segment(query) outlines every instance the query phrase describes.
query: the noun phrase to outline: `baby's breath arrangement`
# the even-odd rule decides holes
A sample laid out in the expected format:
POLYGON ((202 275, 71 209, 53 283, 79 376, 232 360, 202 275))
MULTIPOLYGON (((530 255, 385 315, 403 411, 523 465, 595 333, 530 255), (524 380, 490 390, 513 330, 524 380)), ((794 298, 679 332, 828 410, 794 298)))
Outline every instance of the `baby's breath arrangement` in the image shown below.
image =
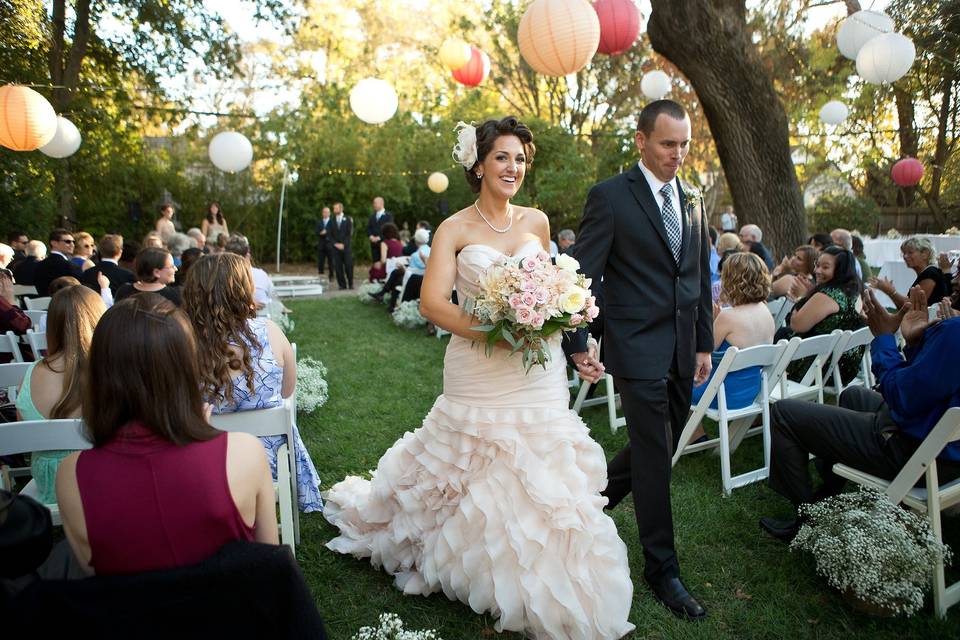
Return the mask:
POLYGON ((325 404, 328 399, 328 383, 325 378, 327 371, 326 367, 321 362, 307 356, 297 360, 297 410, 306 413, 311 413, 325 404))
POLYGON ((944 234, 947 235, 956 236, 960 236, 960 230, 957 226, 953 226, 945 230, 944 234))
POLYGON ((898 239, 902 237, 900 232, 894 228, 892 228, 887 231, 886 236, 887 239, 898 239))
POLYGON ((379 624, 378 628, 370 627, 363 627, 350 640, 443 640, 435 630, 408 631, 403 629, 403 621, 394 613, 382 613, 379 618, 379 624))
POLYGON ((409 329, 413 329, 424 326, 428 323, 419 312, 420 300, 408 300, 399 304, 392 314, 393 322, 398 326, 409 329))
POLYGON ((952 553, 947 546, 936 540, 926 519, 889 501, 884 494, 874 488, 861 488, 859 492, 840 495, 800 508, 805 522, 790 546, 791 550, 807 550, 813 554, 819 574, 826 576, 829 585, 894 614, 912 615, 922 608, 924 593, 930 587, 932 567, 942 558, 948 562, 952 553))
POLYGON ((373 282, 363 282, 358 288, 357 296, 360 301, 367 304, 377 303, 379 301, 372 296, 381 290, 382 286, 381 284, 373 282))

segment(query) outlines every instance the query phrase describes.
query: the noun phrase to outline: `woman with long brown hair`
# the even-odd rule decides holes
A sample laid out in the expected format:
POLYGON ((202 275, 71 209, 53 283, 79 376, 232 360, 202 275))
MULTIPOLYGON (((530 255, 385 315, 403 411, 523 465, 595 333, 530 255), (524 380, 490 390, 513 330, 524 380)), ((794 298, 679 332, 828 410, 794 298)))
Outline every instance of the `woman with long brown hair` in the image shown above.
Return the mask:
MULTIPOLYGON (((52 297, 48 310, 46 325, 47 355, 31 364, 24 377, 17 395, 16 408, 20 420, 43 420, 81 417, 81 384, 94 330, 106 308, 101 298, 87 287, 75 285, 58 290, 52 297)), ((37 499, 46 504, 56 503, 55 480, 57 467, 69 451, 34 452, 31 457, 31 472, 38 488, 37 499)))
MULTIPOLYGON (((217 413, 251 410, 277 406, 293 393, 296 383, 296 363, 291 345, 279 327, 269 319, 256 317, 253 282, 249 266, 241 256, 230 253, 203 256, 191 268, 184 287, 184 308, 193 325, 198 345, 198 361, 203 395, 217 413)), ((306 512, 322 510, 322 501, 319 491, 320 478, 295 426, 293 447, 297 463, 299 508, 306 512)), ((262 437, 272 471, 276 475, 276 452, 284 441, 284 437, 262 437)))
POLYGON ((247 434, 219 432, 209 425, 202 398, 195 342, 189 321, 175 305, 155 294, 146 293, 119 303, 104 315, 93 336, 83 393, 83 415, 94 449, 70 454, 62 463, 56 479, 57 497, 66 537, 82 567, 103 576, 174 568, 200 562, 234 539, 278 544, 273 488, 263 450, 255 438, 247 434))
POLYGON ((208 208, 208 211, 201 223, 201 231, 211 245, 216 245, 220 235, 228 237, 229 233, 228 226, 219 203, 217 202, 211 202, 208 208))

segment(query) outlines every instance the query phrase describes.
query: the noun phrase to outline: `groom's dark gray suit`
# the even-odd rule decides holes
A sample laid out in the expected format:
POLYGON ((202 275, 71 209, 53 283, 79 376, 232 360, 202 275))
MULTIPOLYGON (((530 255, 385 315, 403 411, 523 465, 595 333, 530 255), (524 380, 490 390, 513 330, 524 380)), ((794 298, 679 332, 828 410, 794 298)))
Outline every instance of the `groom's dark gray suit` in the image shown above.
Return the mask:
MULTIPOLYGON (((677 178, 671 182, 680 199, 682 240, 679 262, 674 259, 660 207, 641 169, 635 165, 631 170, 596 185, 589 192, 573 254, 585 274, 596 282, 603 280, 604 303, 600 318, 603 324, 603 362, 607 372, 614 377, 627 423, 629 444, 608 463, 608 486, 604 492, 613 507, 631 491, 646 561, 645 576, 649 582, 680 575, 674 547, 670 493, 671 457, 689 409, 697 354, 713 351, 708 228, 702 207, 687 201, 677 178)), ((586 330, 568 337, 564 346, 568 354, 586 351, 586 330)))

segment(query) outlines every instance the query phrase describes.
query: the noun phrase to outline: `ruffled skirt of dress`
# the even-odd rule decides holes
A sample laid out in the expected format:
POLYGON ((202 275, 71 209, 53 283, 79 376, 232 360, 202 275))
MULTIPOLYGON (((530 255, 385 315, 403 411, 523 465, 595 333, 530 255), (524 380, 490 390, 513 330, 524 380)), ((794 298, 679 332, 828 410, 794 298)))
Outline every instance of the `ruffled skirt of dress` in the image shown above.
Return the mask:
POLYGON ((496 628, 545 639, 617 639, 634 628, 627 620, 633 596, 626 549, 611 519, 601 511, 607 500, 599 495, 606 483, 606 461, 601 447, 589 437, 585 424, 564 406, 478 407, 440 395, 421 427, 398 440, 380 460, 371 480, 350 476, 326 493, 325 516, 341 533, 327 544, 330 549, 365 559, 395 576, 396 585, 409 595, 439 592, 465 603, 478 613, 490 612, 498 619, 496 628))

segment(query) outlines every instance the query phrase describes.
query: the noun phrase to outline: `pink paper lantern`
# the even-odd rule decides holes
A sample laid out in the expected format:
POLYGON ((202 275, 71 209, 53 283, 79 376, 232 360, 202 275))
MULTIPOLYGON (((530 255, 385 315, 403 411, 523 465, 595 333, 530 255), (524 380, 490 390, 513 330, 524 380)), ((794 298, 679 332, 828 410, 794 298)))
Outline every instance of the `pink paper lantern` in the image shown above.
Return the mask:
POLYGON ((641 15, 637 6, 633 0, 597 0, 593 5, 600 22, 600 40, 598 52, 609 55, 618 55, 628 50, 634 43, 639 35, 641 15))
POLYGON ((917 158, 907 157, 896 162, 892 167, 891 174, 893 180, 899 187, 909 187, 916 186, 920 181, 924 173, 924 166, 917 158))
POLYGON ((462 84, 469 87, 475 87, 482 83, 487 77, 490 71, 490 60, 486 53, 475 46, 471 45, 471 59, 466 65, 452 72, 453 78, 462 84))

